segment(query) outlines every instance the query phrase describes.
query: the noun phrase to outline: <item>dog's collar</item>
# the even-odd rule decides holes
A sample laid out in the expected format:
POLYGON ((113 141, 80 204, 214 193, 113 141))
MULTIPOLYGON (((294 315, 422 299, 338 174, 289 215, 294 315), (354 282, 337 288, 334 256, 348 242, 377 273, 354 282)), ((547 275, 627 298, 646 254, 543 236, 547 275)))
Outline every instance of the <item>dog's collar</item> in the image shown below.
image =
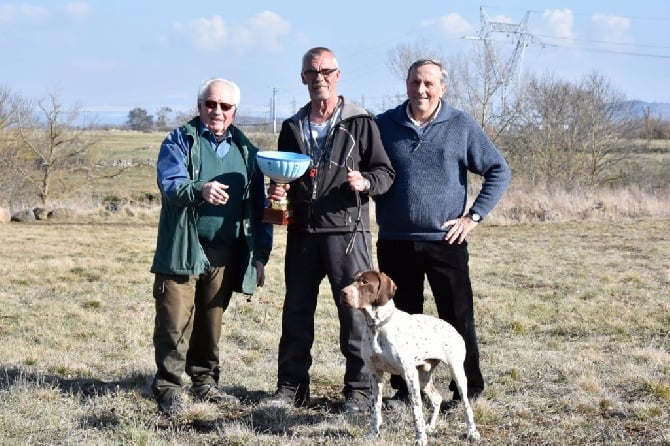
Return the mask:
POLYGON ((366 321, 368 326, 372 329, 374 330, 378 330, 388 323, 391 319, 395 312, 395 308, 394 307, 387 317, 383 319, 378 323, 376 323, 375 319, 369 316, 366 321))

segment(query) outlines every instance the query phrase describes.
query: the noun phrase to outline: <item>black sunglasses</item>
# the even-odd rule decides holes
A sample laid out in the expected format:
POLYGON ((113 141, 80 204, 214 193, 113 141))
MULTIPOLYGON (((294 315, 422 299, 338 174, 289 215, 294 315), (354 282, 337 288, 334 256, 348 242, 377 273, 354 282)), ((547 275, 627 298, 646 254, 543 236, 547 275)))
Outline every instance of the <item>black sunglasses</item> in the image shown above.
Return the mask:
POLYGON ((323 77, 327 77, 329 76, 338 70, 338 68, 326 68, 319 70, 320 71, 310 69, 308 70, 303 71, 303 75, 310 78, 316 78, 320 73, 323 77))
POLYGON ((209 109, 215 110, 218 106, 220 107, 222 111, 228 111, 235 107, 235 105, 222 102, 218 102, 213 100, 206 100, 202 103, 209 109))

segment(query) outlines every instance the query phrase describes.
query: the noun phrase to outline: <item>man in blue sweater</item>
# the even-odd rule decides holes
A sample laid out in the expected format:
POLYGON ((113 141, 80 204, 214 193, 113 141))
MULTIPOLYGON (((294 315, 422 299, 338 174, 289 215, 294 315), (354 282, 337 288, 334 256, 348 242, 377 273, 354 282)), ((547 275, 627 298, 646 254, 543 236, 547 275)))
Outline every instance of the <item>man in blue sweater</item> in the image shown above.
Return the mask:
MULTIPOLYGON (((420 59, 411 64, 406 81, 408 100, 376 117, 386 151, 396 172, 395 181, 386 193, 376 198, 376 219, 379 227, 377 253, 380 270, 389 275, 397 285, 395 301, 397 307, 411 314, 423 313, 424 276, 427 278, 434 296, 439 317, 452 324, 465 340, 467 352, 464 364, 468 382, 468 398, 475 400, 486 387, 480 368, 474 316, 473 295, 469 274, 467 242, 466 237, 495 206, 503 194, 510 180, 511 172, 505 160, 474 119, 449 105, 442 98, 446 91, 446 72, 440 62, 430 59, 420 59), (481 190, 470 208, 466 210, 468 171, 483 176, 484 180, 481 190)), ((409 401, 407 388, 401 377, 392 375, 391 384, 397 393, 386 404, 393 408, 409 401)), ((452 381, 453 400, 445 405, 452 409, 461 398, 452 381)))

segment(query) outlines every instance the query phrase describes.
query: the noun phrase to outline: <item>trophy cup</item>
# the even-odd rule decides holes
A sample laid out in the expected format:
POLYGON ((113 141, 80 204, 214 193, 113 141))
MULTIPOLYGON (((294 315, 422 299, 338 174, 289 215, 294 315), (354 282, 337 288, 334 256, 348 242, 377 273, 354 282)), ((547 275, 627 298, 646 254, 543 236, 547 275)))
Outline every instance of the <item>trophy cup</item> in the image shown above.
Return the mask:
MULTIPOLYGON (((257 163, 262 173, 276 183, 280 185, 289 183, 303 175, 311 163, 311 158, 306 155, 293 152, 271 151, 262 151, 257 153, 257 163)), ((271 206, 264 209, 263 222, 281 225, 287 225, 292 216, 292 212, 288 207, 287 199, 285 197, 280 201, 273 202, 271 206)))

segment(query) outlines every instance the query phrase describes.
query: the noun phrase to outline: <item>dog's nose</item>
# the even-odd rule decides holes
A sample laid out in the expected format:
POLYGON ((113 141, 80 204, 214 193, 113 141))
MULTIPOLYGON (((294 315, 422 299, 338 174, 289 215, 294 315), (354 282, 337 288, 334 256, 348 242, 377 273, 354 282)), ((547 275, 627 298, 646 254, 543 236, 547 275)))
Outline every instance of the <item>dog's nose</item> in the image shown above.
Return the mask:
POLYGON ((347 299, 349 295, 350 294, 348 289, 346 288, 345 288, 341 290, 340 295, 340 303, 345 304, 347 303, 347 299))

